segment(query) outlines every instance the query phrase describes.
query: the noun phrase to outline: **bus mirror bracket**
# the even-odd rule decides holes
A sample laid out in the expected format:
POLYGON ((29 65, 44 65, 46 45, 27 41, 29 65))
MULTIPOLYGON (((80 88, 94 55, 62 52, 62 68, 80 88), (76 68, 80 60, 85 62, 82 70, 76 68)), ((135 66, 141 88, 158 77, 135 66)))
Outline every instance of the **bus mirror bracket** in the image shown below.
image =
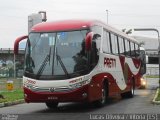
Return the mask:
POLYGON ((15 40, 14 45, 14 54, 17 55, 18 53, 19 47, 19 43, 23 40, 28 38, 28 36, 26 35, 19 37, 15 40))
POLYGON ((93 32, 89 32, 86 36, 85 41, 85 49, 86 51, 90 51, 91 49, 93 36, 93 32))

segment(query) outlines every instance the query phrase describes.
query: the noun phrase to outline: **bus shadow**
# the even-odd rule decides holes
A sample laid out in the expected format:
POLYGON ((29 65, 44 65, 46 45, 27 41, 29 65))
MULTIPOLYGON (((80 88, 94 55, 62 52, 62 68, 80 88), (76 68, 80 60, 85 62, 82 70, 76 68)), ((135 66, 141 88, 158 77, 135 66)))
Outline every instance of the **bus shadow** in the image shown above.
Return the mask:
POLYGON ((61 103, 58 107, 54 109, 50 109, 46 107, 47 108, 39 111, 36 111, 36 113, 88 113, 93 112, 99 110, 97 109, 107 108, 107 107, 122 101, 126 99, 123 99, 119 96, 114 97, 108 98, 106 104, 102 107, 97 107, 92 103, 61 103))

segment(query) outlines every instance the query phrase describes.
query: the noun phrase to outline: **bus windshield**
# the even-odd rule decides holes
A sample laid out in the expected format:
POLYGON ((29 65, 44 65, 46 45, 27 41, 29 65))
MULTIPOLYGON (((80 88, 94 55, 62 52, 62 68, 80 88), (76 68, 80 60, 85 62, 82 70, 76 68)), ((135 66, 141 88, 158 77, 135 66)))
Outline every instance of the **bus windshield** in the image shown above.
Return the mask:
POLYGON ((32 76, 39 79, 47 78, 48 79, 59 79, 58 76, 62 79, 64 79, 82 75, 86 74, 88 71, 88 60, 87 56, 85 52, 85 37, 88 31, 89 30, 76 30, 78 31, 52 32, 46 33, 48 32, 42 33, 30 33, 28 38, 25 57, 25 76, 31 77, 32 76))

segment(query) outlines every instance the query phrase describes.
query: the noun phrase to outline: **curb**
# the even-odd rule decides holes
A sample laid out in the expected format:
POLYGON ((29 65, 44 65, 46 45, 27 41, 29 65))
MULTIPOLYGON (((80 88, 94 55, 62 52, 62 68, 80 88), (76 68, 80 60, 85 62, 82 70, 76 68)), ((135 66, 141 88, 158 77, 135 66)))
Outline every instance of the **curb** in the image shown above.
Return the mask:
POLYGON ((8 102, 0 103, 0 108, 14 105, 21 104, 25 102, 24 99, 19 99, 21 100, 16 100, 12 102, 8 102))
POLYGON ((158 92, 159 88, 158 90, 157 88, 156 93, 152 101, 153 105, 154 104, 160 105, 160 101, 156 101, 156 99, 158 95, 158 92))

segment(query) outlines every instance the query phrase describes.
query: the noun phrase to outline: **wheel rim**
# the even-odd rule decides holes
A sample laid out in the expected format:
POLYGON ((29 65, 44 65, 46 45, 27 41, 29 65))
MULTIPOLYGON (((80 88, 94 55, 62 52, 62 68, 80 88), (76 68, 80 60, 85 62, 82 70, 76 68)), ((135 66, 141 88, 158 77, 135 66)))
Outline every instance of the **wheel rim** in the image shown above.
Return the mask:
POLYGON ((134 86, 132 84, 131 91, 132 95, 134 95, 134 86))
POLYGON ((106 92, 104 88, 102 90, 102 100, 101 101, 103 105, 105 102, 106 96, 106 92))

